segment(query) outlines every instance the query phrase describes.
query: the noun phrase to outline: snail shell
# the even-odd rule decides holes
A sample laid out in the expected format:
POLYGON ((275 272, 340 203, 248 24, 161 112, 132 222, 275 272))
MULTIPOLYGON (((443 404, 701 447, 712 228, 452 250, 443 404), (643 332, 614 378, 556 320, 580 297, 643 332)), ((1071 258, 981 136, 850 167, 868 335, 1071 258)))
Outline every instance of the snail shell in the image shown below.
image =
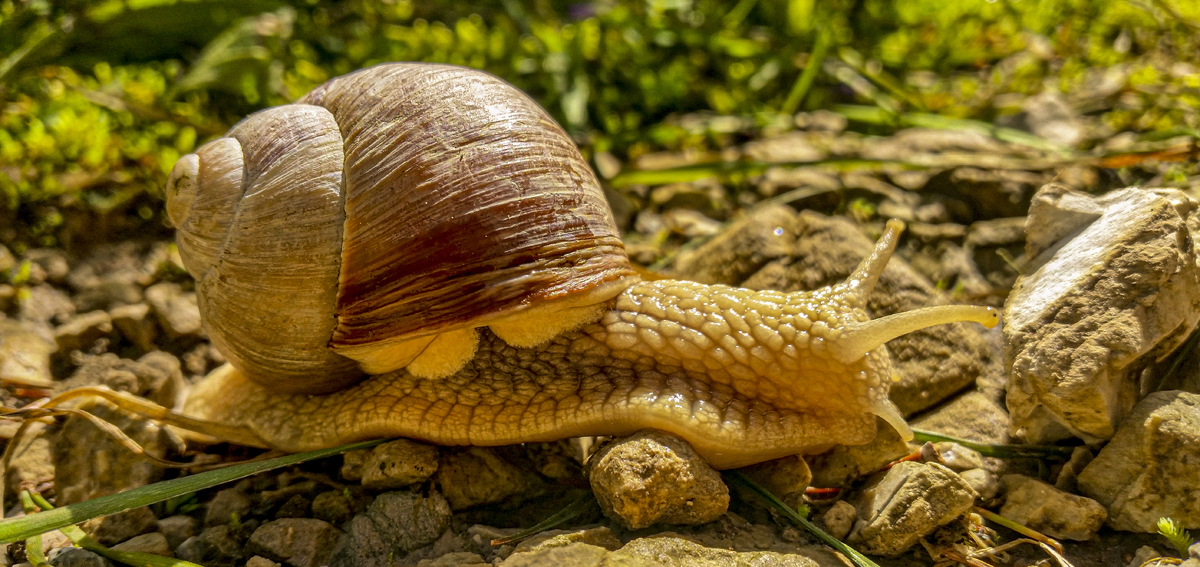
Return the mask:
POLYGON ((425 64, 384 64, 331 80, 294 103, 251 114, 227 134, 179 160, 168 183, 168 215, 178 228, 177 240, 186 268, 196 278, 202 318, 210 338, 234 366, 258 382, 281 391, 320 393, 341 389, 365 376, 408 366, 415 374, 446 375, 455 372, 474 352, 474 328, 487 325, 516 344, 535 344, 598 316, 560 317, 562 313, 602 303, 632 283, 633 274, 601 188, 569 136, 534 102, 512 86, 486 73, 452 66, 425 64), (418 358, 436 340, 446 356, 418 358), (519 314, 534 316, 522 324, 519 314))

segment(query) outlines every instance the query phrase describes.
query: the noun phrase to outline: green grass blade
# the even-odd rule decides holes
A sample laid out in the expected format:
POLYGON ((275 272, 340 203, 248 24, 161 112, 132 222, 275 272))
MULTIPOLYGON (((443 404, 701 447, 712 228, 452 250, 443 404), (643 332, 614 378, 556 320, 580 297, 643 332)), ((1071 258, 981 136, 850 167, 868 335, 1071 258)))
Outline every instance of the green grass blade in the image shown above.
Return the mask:
POLYGON ((812 522, 802 516, 772 493, 756 483, 737 470, 723 471, 724 476, 735 483, 747 488, 759 495, 790 519, 850 559, 857 567, 880 567, 856 550, 819 528, 812 522))
POLYGON ((190 476, 161 482, 112 495, 101 497, 59 508, 0 522, 0 544, 12 543, 27 537, 99 517, 158 502, 270 470, 339 454, 344 452, 372 447, 387 440, 373 440, 344 445, 337 447, 235 465, 190 476))
MULTIPOLYGON (((74 525, 63 526, 60 531, 70 539, 76 546, 93 552, 114 561, 135 567, 202 567, 202 566, 180 559, 147 553, 113 550, 101 544, 90 537, 80 528, 74 525)), ((32 493, 30 498, 44 511, 56 508, 47 502, 40 494, 32 493)))
MULTIPOLYGON (((42 548, 42 539, 41 534, 35 534, 26 538, 26 557, 28 562, 34 567, 46 567, 49 565, 42 548)), ((31 514, 36 512, 36 506, 28 490, 22 490, 19 495, 19 499, 26 514, 31 514)))
POLYGON ((955 437, 917 429, 913 428, 915 442, 953 442, 978 452, 985 457, 1004 458, 1068 459, 1076 448, 1067 446, 1005 444, 987 444, 975 442, 955 437))

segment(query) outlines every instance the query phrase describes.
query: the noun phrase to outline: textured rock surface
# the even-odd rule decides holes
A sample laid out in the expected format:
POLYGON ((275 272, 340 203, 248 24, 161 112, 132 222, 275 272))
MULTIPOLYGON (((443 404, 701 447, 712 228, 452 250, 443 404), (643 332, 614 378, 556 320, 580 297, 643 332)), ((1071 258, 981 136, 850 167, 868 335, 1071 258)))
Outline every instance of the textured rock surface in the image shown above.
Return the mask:
POLYGON ((806 553, 783 553, 768 551, 740 552, 708 547, 677 537, 639 538, 612 552, 600 547, 583 543, 573 543, 563 547, 541 548, 525 553, 515 553, 501 563, 502 567, 537 567, 550 565, 566 567, 764 567, 845 567, 831 555, 818 552, 806 553))
POLYGON ((1126 418, 1112 440, 1078 476, 1078 486, 1081 493, 1100 502, 1108 509, 1108 524, 1115 529, 1155 533, 1158 517, 1170 517, 1189 529, 1200 529, 1200 469, 1197 465, 1197 457, 1200 453, 1200 395, 1177 391, 1153 393, 1141 401, 1126 418))
MULTIPOLYGON (((496 449, 481 447, 472 447, 462 450, 445 452, 432 479, 454 511, 476 506, 523 498, 532 495, 542 482, 536 474, 507 460, 496 449)), ((362 477, 366 478, 365 468, 362 477)))
POLYGON ((245 553, 258 555, 296 567, 317 567, 327 564, 337 540, 341 533, 337 528, 321 520, 305 518, 287 518, 265 523, 252 533, 245 547, 245 553))
POLYGON ((589 477, 593 491, 602 509, 607 516, 632 529, 644 528, 656 523, 679 524, 699 524, 711 521, 725 512, 729 503, 729 492, 720 476, 681 439, 656 431, 646 430, 603 447, 591 459, 589 477))
POLYGON ((1000 479, 1006 499, 1000 511, 1000 515, 1054 538, 1081 541, 1090 539, 1100 528, 1107 517, 1107 513, 1103 506, 1091 499, 1063 492, 1041 481, 1021 475, 1006 475, 1000 479))
POLYGON ((53 379, 50 372, 50 356, 57 348, 55 342, 50 339, 48 331, 33 324, 0 318, 0 379, 18 384, 41 386, 49 385, 53 379))
POLYGON ((933 463, 902 462, 875 477, 851 499, 860 517, 846 540, 862 552, 890 556, 902 553, 923 537, 969 510, 977 497, 969 485, 946 467, 933 463))
POLYGON ((410 492, 390 492, 379 495, 369 507, 366 513, 353 517, 345 534, 340 538, 329 562, 330 567, 364 567, 389 565, 393 556, 398 553, 407 552, 435 541, 449 527, 451 516, 451 507, 441 494, 432 491, 425 494, 410 492))
POLYGON ((1200 223, 1196 202, 1177 190, 1125 189, 1096 198, 1051 184, 1038 191, 1030 211, 1025 255, 1031 260, 1006 303, 1005 362, 1011 372, 1007 401, 1014 431, 1021 430, 1030 442, 1042 444, 1076 435, 1090 441, 1109 439, 1138 398, 1137 374, 1142 368, 1174 349, 1191 332, 1200 316, 1200 267, 1191 241, 1200 223))
POLYGON ((376 490, 396 489, 428 479, 438 469, 438 449, 431 445, 405 439, 401 439, 374 447, 362 465, 361 482, 365 488, 376 490))

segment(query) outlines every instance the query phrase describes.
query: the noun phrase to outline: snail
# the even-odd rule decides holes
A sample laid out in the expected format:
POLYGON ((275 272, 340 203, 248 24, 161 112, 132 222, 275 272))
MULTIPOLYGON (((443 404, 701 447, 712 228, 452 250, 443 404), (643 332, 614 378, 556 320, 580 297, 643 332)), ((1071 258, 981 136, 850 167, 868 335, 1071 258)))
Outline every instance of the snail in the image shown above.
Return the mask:
POLYGON ((893 373, 884 342, 913 330, 961 320, 995 325, 998 311, 979 306, 936 306, 870 320, 863 306, 896 244, 903 223, 892 221, 874 251, 844 283, 810 292, 782 293, 668 280, 641 281, 631 267, 598 182, 569 136, 530 97, 488 73, 446 65, 400 63, 379 65, 330 80, 295 102, 252 114, 220 138, 179 159, 167 185, 167 209, 186 268, 195 279, 204 329, 229 362, 195 385, 183 409, 189 416, 242 428, 263 445, 292 452, 378 437, 409 437, 442 444, 500 445, 590 435, 620 435, 651 427, 682 437, 718 469, 871 440, 878 415, 908 437, 912 434, 886 393, 893 373))

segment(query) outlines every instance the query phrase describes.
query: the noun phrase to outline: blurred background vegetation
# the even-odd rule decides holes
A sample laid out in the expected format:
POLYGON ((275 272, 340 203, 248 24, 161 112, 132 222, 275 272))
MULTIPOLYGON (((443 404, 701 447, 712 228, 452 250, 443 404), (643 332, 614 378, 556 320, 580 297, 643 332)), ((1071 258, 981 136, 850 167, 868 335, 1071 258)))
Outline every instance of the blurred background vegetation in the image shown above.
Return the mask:
POLYGON ((1196 133, 1200 93, 1196 61, 1200 46, 1200 0, 573 0, 389 1, 265 0, 0 0, 0 242, 19 252, 29 247, 71 244, 71 236, 166 232, 161 213, 162 188, 174 161, 256 109, 291 101, 328 78, 379 62, 405 60, 445 62, 484 69, 505 78, 540 101, 578 141, 589 159, 622 163, 659 150, 716 150, 768 130, 789 129, 795 112, 834 108, 853 119, 852 128, 882 135, 902 125, 903 112, 921 112, 995 123, 1017 113, 1023 96, 1057 88, 1075 108, 1099 118, 1108 132, 1093 133, 1066 151, 1086 152, 1107 134, 1126 131, 1147 138, 1196 133))

